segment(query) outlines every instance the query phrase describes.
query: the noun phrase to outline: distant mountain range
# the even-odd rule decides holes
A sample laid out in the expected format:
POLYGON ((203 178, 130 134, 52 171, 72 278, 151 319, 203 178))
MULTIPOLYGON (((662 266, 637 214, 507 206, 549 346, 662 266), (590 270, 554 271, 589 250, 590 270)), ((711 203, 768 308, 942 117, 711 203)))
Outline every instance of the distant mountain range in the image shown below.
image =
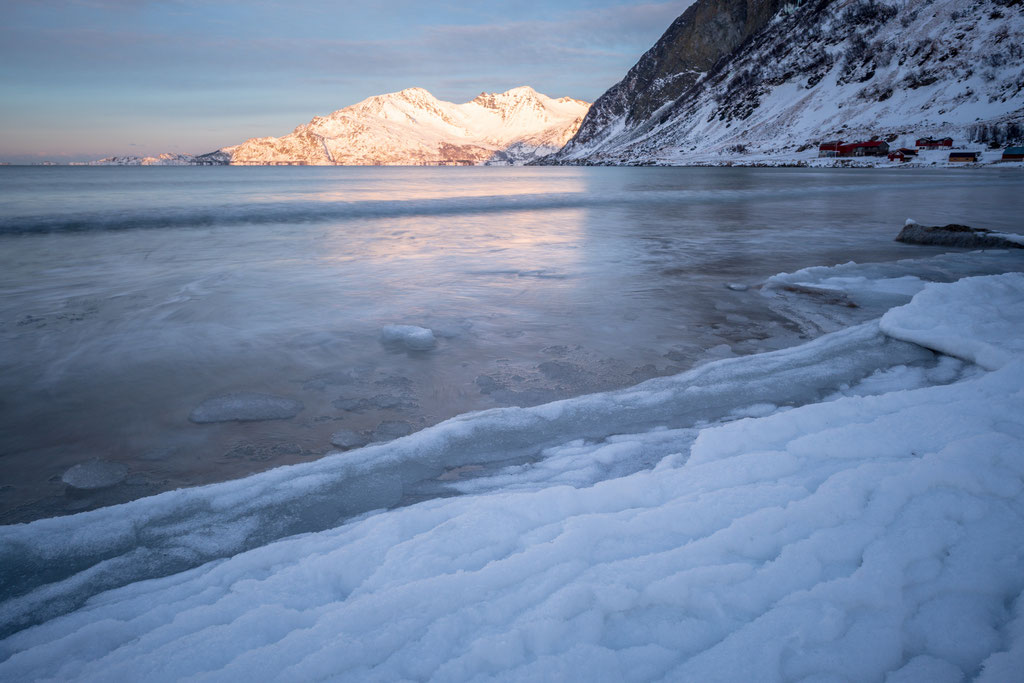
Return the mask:
POLYGON ((591 104, 567 97, 553 99, 525 85, 502 93, 482 93, 468 103, 458 104, 439 100, 422 87, 372 97, 324 116, 317 116, 285 136, 256 138, 203 155, 162 154, 156 157, 111 157, 91 163, 95 165, 435 165, 522 164, 559 150, 576 132, 591 104))
POLYGON ((824 140, 878 138, 897 144, 910 144, 916 136, 951 136, 960 143, 1001 144, 1019 142, 1024 118, 1024 4, 1017 0, 808 0, 696 0, 622 79, 595 101, 576 135, 562 150, 539 163, 598 164, 681 164, 815 155, 817 145, 824 140))
POLYGON ((480 96, 464 104, 442 102, 420 87, 374 97, 299 126, 289 135, 254 139, 201 156, 117 157, 94 163, 185 164, 583 164, 672 165, 788 162, 816 157, 819 144, 826 141, 884 140, 894 147, 911 146, 917 137, 952 137, 958 145, 994 146, 1024 143, 1024 1, 1014 0, 696 0, 626 75, 592 104, 565 97, 555 100, 526 87, 480 96))

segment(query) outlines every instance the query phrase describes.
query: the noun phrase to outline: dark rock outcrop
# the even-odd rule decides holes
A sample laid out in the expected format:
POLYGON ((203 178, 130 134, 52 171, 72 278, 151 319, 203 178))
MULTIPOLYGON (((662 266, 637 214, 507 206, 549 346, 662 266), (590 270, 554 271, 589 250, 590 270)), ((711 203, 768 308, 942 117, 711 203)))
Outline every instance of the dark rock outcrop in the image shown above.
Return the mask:
POLYGON ((957 224, 951 224, 944 226, 926 226, 910 222, 901 231, 895 241, 912 244, 980 249, 989 248, 1024 248, 1024 244, 1013 241, 999 234, 983 228, 972 228, 968 226, 957 224))
POLYGON ((622 80, 597 99, 587 114, 575 136, 566 145, 567 150, 578 144, 586 144, 606 134, 610 124, 624 116, 627 127, 634 127, 645 122, 661 107, 672 102, 697 82, 702 74, 712 70, 714 66, 765 25, 784 3, 780 0, 699 0, 676 19, 654 46, 643 55, 622 80))
POLYGON ((982 130, 1018 131, 1022 113, 1024 51, 1015 47, 1024 37, 1024 4, 994 6, 997 0, 903 0, 797 0, 696 0, 622 79, 595 102, 576 134, 560 151, 534 163, 543 164, 680 165, 803 165, 816 156, 816 146, 827 140, 883 139, 909 146, 920 135, 980 139, 982 130), (974 73, 984 66, 989 68, 979 81, 974 73), (973 86, 963 89, 954 85, 970 81, 973 86))

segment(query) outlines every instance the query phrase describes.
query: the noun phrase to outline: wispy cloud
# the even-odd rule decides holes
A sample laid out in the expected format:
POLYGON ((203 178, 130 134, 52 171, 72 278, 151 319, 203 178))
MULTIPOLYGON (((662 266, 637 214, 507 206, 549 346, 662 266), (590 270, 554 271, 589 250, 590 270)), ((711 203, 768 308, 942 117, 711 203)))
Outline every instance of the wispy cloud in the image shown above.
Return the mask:
MULTIPOLYGON (((315 114, 326 113, 372 95, 415 85, 425 87, 444 99, 466 101, 480 92, 529 84, 548 94, 594 99, 615 82, 693 0, 633 3, 616 0, 569 0, 556 4, 534 0, 494 0, 488 3, 425 3, 408 0, 383 0, 373 4, 324 0, 203 2, 192 0, 9 0, 0 7, 0 126, 8 132, 0 141, 0 155, 9 144, 37 145, 54 135, 36 124, 57 101, 74 107, 79 115, 63 124, 73 128, 63 141, 89 139, 108 146, 107 135, 143 138, 142 122, 152 127, 156 145, 196 148, 233 142, 239 135, 240 112, 259 112, 243 117, 264 134, 280 134, 315 114), (169 138, 185 131, 194 141, 169 138)), ((103 148, 112 153, 128 148, 128 137, 122 137, 118 149, 103 148)))

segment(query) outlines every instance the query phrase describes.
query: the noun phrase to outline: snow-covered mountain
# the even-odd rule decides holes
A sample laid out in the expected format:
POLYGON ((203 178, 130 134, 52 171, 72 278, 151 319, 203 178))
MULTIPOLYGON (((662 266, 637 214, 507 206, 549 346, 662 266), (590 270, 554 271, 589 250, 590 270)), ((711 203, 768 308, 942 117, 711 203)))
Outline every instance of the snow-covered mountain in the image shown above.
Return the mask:
POLYGON ((252 138, 237 146, 219 151, 230 154, 232 164, 381 165, 506 164, 526 162, 558 150, 577 130, 590 105, 585 102, 567 97, 552 99, 525 85, 502 93, 482 93, 470 102, 457 104, 439 100, 421 87, 373 97, 325 116, 318 116, 283 137, 252 138))
POLYGON ((108 166, 182 166, 205 165, 226 165, 230 159, 229 154, 219 150, 211 153, 198 155, 174 153, 162 153, 155 156, 139 156, 131 155, 106 157, 102 159, 81 164, 71 164, 75 165, 108 166))
POLYGON ((696 163, 757 158, 815 156, 817 144, 825 140, 878 138, 905 146, 919 136, 951 136, 959 144, 1003 144, 1019 141, 1024 113, 1024 7, 1019 0, 814 0, 786 4, 779 0, 697 0, 624 77, 595 102, 575 137, 546 163, 696 163))

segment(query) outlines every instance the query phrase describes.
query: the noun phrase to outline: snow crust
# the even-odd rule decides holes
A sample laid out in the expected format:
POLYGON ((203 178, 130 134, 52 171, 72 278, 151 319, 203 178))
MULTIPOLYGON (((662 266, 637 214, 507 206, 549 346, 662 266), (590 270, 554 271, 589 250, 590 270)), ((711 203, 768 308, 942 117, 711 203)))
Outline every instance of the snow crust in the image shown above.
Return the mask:
POLYGON ((808 334, 830 332, 852 324, 879 317, 889 309, 907 303, 931 282, 946 283, 965 277, 1024 270, 1024 255, 1012 250, 980 250, 972 252, 944 254, 924 259, 903 259, 895 262, 858 264, 854 262, 833 266, 815 266, 788 273, 782 273, 768 278, 761 290, 762 294, 771 298, 770 308, 795 322, 808 334))
POLYGON ((1008 330, 1024 330, 1024 279, 1017 272, 1000 276, 962 279, 959 283, 955 298, 949 297, 948 288, 931 283, 907 305, 886 313, 880 321, 881 329, 891 337, 908 341, 972 362, 988 370, 998 370, 1024 355, 1024 338, 1008 330), (933 311, 938 305, 943 308, 943 316, 934 316, 933 311))
POLYGON ((1013 680, 1024 667, 1024 336, 1024 274, 1011 273, 926 285, 906 304, 872 321, 784 351, 716 362, 630 389, 525 409, 504 409, 463 416, 397 441, 224 484, 168 494, 71 517, 0 529, 5 591, 21 582, 21 593, 0 608, 10 635, 0 643, 0 678, 7 680, 621 680, 780 681, 813 680, 1013 680), (337 497, 339 479, 379 489, 349 521, 259 544, 259 526, 337 497), (201 556, 222 558, 175 574, 139 571, 138 553, 156 548, 201 556), (403 481, 424 480, 450 494, 385 512, 365 506, 393 504, 403 481), (130 573, 121 583, 99 580, 109 562, 130 573), (27 628, 26 608, 54 617, 27 628), (74 565, 77 573, 57 579, 54 565, 74 565), (252 549, 217 554, 212 547, 252 549))

